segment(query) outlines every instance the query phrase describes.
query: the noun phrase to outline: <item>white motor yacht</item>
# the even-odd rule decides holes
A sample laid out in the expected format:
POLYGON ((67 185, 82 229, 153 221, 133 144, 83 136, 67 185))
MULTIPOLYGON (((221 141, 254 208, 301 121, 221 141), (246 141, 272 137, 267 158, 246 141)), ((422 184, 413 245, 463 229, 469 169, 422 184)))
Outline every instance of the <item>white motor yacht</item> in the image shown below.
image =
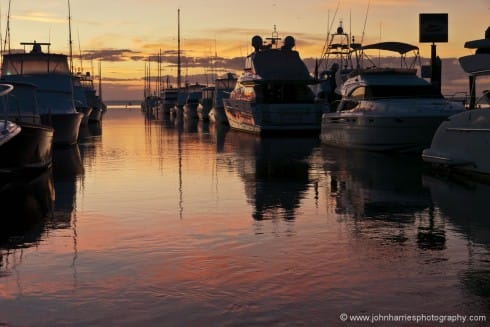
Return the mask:
POLYGON ((247 56, 243 73, 239 78, 234 89, 228 99, 223 99, 225 112, 229 125, 233 129, 259 134, 272 133, 318 133, 320 129, 321 118, 325 105, 315 101, 315 96, 309 86, 315 82, 297 51, 293 50, 295 43, 293 36, 286 36, 283 47, 277 48, 277 44, 280 39, 275 30, 270 39, 270 44, 265 44, 260 36, 254 36, 251 41, 255 51, 247 56))
POLYGON ((365 57, 364 50, 384 50, 399 53, 402 58, 400 67, 379 67, 372 62, 373 66, 364 67, 363 62, 342 85, 340 91, 342 97, 337 106, 332 106, 330 112, 323 113, 320 139, 325 144, 348 148, 353 148, 373 151, 394 152, 420 152, 429 145, 433 135, 437 128, 447 117, 464 110, 463 104, 449 101, 443 97, 439 90, 427 81, 417 75, 417 69, 413 66, 418 57, 418 47, 409 44, 398 42, 384 42, 360 47, 359 59, 365 57), (412 64, 407 63, 406 54, 411 51, 415 51, 415 58, 412 64))
POLYGON ((472 174, 490 176, 490 156, 488 152, 490 141, 490 91, 483 86, 483 95, 477 100, 475 94, 477 85, 476 80, 481 77, 490 75, 490 27, 486 31, 484 39, 466 42, 465 48, 476 49, 474 54, 459 58, 460 64, 464 71, 468 73, 471 87, 470 94, 469 108, 464 112, 451 116, 440 125, 433 138, 430 147, 424 150, 422 154, 422 160, 438 167, 443 167, 453 171, 472 174))

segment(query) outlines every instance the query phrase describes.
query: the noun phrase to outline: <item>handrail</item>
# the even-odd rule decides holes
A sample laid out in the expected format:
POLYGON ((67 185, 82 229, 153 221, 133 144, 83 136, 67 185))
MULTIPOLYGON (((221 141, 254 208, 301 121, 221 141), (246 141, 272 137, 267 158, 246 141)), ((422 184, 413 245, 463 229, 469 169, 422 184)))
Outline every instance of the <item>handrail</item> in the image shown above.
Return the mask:
POLYGON ((5 89, 0 91, 0 97, 2 97, 2 103, 4 110, 4 128, 7 129, 8 119, 8 113, 7 102, 3 97, 9 93, 14 89, 13 85, 9 84, 0 84, 1 87, 5 87, 5 89))
POLYGON ((1 83, 0 86, 1 87, 5 87, 7 88, 1 91, 0 92, 0 97, 5 95, 11 92, 14 88, 14 86, 10 84, 1 83))

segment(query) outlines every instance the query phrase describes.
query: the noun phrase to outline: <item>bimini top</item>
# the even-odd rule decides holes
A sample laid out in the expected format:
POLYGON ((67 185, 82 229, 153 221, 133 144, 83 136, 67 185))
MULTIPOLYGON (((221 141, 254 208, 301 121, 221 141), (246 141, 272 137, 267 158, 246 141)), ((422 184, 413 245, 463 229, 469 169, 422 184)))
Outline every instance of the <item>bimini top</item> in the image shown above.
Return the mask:
POLYGON ((485 38, 466 42, 465 44, 465 48, 476 49, 474 54, 461 57, 459 60, 461 66, 465 72, 474 75, 490 75, 490 26, 485 33, 485 38))
POLYGON ((361 50, 369 50, 367 49, 384 50, 389 51, 396 52, 400 53, 402 55, 410 51, 418 50, 419 48, 416 46, 410 44, 399 42, 379 42, 381 43, 369 44, 371 45, 362 46, 358 49, 361 50))
POLYGON ((477 49, 477 53, 490 53, 490 28, 489 26, 485 32, 485 38, 471 41, 467 41, 464 46, 466 48, 473 49, 477 49))

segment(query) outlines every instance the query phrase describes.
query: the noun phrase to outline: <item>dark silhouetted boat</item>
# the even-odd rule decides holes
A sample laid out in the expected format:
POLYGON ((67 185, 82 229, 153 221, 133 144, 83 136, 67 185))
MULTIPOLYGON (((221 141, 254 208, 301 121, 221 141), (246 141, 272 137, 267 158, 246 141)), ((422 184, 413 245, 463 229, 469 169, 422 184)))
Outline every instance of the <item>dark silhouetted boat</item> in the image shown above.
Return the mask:
POLYGON ((41 124, 39 115, 37 114, 36 97, 36 87, 31 84, 15 83, 13 84, 0 84, 0 90, 2 111, 5 118, 2 122, 2 138, 4 141, 0 149, 0 156, 1 160, 0 169, 6 172, 15 172, 33 168, 46 168, 51 164, 52 158, 52 144, 54 131, 52 127, 41 124), (12 128, 13 123, 18 128, 12 128))
POLYGON ((67 56, 62 54, 54 54, 49 52, 50 43, 20 43, 25 46, 32 46, 31 52, 9 53, 3 54, 2 71, 2 80, 7 83, 21 82, 33 84, 37 87, 37 100, 42 123, 54 127, 54 134, 53 143, 62 145, 73 144, 77 142, 80 124, 83 117, 83 113, 78 112, 75 108, 73 93, 72 75, 68 66, 67 56), (48 53, 43 52, 40 47, 44 45, 48 46, 48 53))

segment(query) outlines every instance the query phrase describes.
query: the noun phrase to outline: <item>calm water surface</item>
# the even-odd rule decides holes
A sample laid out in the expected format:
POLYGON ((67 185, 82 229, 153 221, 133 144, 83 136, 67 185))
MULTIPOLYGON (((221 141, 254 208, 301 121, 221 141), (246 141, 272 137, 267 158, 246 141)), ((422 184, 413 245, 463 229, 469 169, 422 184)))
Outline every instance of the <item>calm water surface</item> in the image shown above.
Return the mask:
POLYGON ((315 138, 265 138, 219 129, 209 124, 146 120, 138 109, 113 109, 108 111, 101 130, 93 128, 84 130, 78 147, 55 149, 53 169, 33 179, 11 187, 15 195, 2 203, 4 212, 17 208, 24 208, 8 219, 26 219, 34 212, 48 212, 39 222, 3 228, 0 252, 0 326, 160 326, 341 325, 340 314, 383 314, 486 315, 490 320, 490 185, 461 180, 456 181, 431 174, 417 157, 384 155, 325 147, 315 138))

